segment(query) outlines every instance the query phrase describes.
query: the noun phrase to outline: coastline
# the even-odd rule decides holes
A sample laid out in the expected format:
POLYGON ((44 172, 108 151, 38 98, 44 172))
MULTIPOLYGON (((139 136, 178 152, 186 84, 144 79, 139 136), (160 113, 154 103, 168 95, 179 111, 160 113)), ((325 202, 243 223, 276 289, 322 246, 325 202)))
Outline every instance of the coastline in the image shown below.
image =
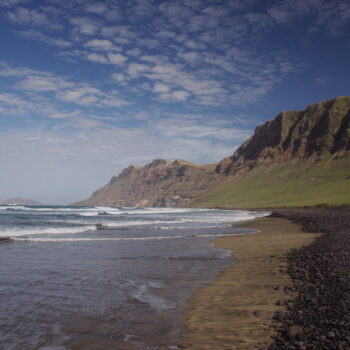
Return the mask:
POLYGON ((235 264, 223 270, 214 282, 197 290, 189 302, 185 316, 185 325, 187 333, 182 343, 185 348, 193 350, 220 349, 266 349, 272 341, 271 337, 274 333, 273 322, 272 318, 276 312, 284 309, 276 303, 282 304, 296 295, 289 290, 283 288, 291 284, 290 278, 286 271, 285 255, 292 249, 308 245, 320 234, 303 232, 300 225, 283 218, 266 217, 244 222, 235 223, 235 227, 255 229, 261 232, 242 235, 221 237, 211 242, 218 248, 234 251, 235 264))

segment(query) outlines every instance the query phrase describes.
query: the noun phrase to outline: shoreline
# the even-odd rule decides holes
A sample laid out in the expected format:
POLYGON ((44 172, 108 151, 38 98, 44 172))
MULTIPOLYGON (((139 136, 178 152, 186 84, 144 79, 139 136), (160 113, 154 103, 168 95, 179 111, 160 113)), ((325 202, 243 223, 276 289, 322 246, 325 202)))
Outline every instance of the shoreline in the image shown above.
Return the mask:
POLYGON ((283 218, 266 217, 235 223, 235 228, 247 228, 261 231, 247 235, 227 236, 218 238, 211 242, 215 247, 233 251, 234 264, 223 270, 215 281, 198 289, 188 303, 185 315, 185 327, 187 331, 181 344, 187 349, 195 350, 218 349, 258 349, 267 348, 272 341, 272 336, 275 332, 273 326, 273 317, 276 311, 284 311, 283 307, 277 305, 295 297, 295 293, 287 288, 292 284, 286 270, 285 256, 290 250, 311 244, 320 234, 303 232, 300 225, 283 218))

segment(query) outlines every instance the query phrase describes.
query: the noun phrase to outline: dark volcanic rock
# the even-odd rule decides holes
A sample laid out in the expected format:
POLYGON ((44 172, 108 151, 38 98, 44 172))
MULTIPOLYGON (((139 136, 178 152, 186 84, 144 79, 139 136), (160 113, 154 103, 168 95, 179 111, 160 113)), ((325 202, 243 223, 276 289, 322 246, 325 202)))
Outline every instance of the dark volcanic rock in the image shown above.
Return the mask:
POLYGON ((11 238, 7 237, 0 237, 0 243, 8 243, 13 241, 11 238))
POLYGON ((284 327, 286 320, 277 329, 277 335, 269 350, 298 349, 350 349, 350 216, 350 207, 333 208, 283 209, 274 211, 273 216, 282 216, 301 223, 305 232, 320 232, 324 234, 318 238, 309 246, 291 251, 287 257, 288 265, 288 272, 293 280, 294 287, 298 294, 293 303, 288 303, 288 328, 284 327), (296 342, 301 342, 298 346, 296 342))
POLYGON ((297 337, 299 337, 303 334, 303 330, 300 326, 294 325, 288 328, 287 332, 289 339, 293 339, 297 337))

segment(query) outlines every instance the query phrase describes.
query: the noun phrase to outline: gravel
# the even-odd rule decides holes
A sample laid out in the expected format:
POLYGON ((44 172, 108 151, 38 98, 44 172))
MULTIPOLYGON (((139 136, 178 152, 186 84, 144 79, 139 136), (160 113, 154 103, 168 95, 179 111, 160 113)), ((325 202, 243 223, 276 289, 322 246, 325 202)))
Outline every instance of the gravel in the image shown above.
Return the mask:
POLYGON ((303 231, 324 233, 310 245, 299 249, 292 250, 287 256, 288 272, 293 280, 293 285, 290 289, 297 292, 297 297, 287 303, 285 312, 280 313, 275 316, 277 334, 272 345, 269 346, 268 350, 297 349, 323 349, 350 350, 350 207, 337 207, 329 208, 320 208, 285 209, 275 210, 271 216, 284 217, 302 224, 303 231))

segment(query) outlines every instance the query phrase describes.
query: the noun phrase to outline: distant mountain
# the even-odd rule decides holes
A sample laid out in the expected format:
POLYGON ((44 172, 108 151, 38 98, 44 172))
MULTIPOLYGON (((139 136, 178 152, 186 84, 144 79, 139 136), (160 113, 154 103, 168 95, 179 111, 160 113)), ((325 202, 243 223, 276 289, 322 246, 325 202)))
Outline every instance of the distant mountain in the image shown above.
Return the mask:
POLYGON ((241 145, 232 155, 215 164, 204 166, 181 161, 170 162, 163 160, 156 160, 143 167, 131 166, 123 170, 120 175, 111 179, 110 183, 94 193, 89 199, 76 203, 80 205, 152 206, 248 207, 273 207, 324 204, 350 204, 350 96, 344 96, 308 106, 304 111, 286 111, 279 114, 275 118, 256 128, 254 135, 241 145))
POLYGON ((73 204, 80 205, 130 206, 156 206, 173 207, 186 206, 195 198, 210 186, 221 182, 223 177, 215 172, 216 164, 208 165, 200 165, 180 160, 170 161, 158 159, 142 167, 134 166, 130 166, 122 171, 118 176, 112 178, 108 184, 100 189, 94 192, 90 198, 73 204))
POLYGON ((10 198, 8 199, 4 199, 6 200, 0 201, 1 206, 2 205, 41 205, 42 203, 34 201, 30 199, 22 198, 10 198))

